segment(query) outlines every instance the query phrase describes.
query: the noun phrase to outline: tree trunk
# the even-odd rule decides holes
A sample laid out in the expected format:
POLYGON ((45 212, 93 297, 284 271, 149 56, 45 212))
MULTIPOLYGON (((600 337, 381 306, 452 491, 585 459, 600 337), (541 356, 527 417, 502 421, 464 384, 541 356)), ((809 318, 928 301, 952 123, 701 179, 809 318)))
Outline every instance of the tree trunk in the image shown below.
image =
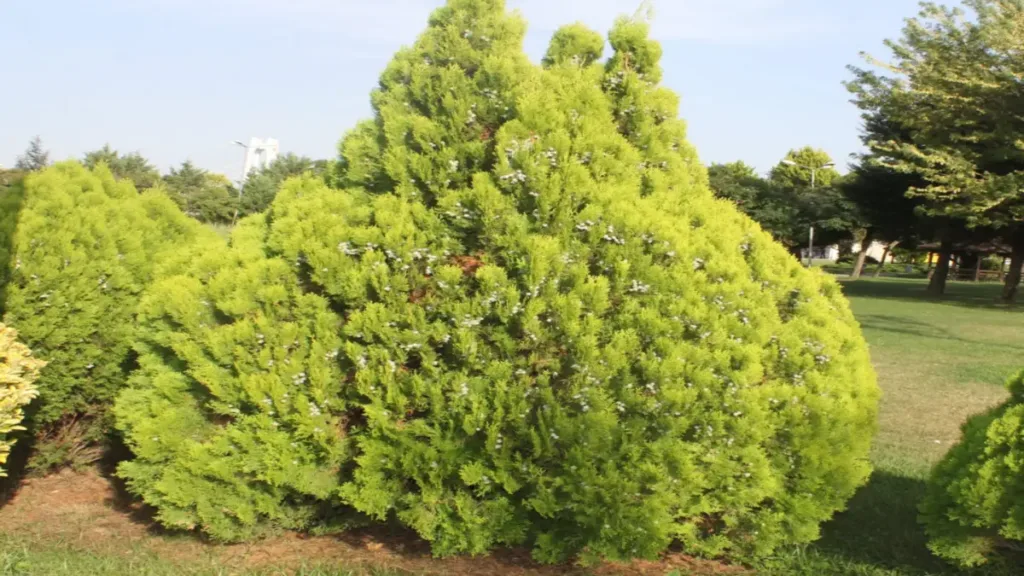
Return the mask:
POLYGON ((928 288, 928 293, 934 296, 940 296, 944 294, 950 267, 950 259, 952 255, 952 241, 947 238, 942 240, 939 254, 939 258, 930 280, 928 288))
POLYGON ((885 263, 890 253, 899 243, 899 240, 886 245, 883 255, 879 263, 874 272, 873 276, 876 278, 880 276, 884 268, 885 263))
POLYGON ((1010 268, 1005 278, 1002 296, 1002 300, 1006 303, 1010 304, 1014 303, 1021 280, 1022 265, 1024 265, 1024 240, 1018 239, 1013 243, 1010 261, 1010 268))
POLYGON ((976 259, 974 277, 973 281, 977 283, 980 281, 981 277, 982 266, 984 258, 982 254, 977 254, 976 259))
POLYGON ((868 249, 872 242, 871 234, 866 234, 860 243, 860 250, 857 256, 853 270, 850 276, 853 279, 857 279, 861 276, 867 256, 868 249))

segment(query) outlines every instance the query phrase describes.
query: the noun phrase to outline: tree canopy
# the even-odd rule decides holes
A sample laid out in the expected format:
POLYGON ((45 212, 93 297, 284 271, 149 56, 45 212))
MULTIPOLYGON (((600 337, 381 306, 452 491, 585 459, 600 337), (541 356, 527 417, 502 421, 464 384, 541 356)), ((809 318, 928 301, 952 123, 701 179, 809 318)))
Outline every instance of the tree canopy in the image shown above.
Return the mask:
POLYGON ((20 170, 31 171, 37 171, 46 167, 50 164, 49 153, 44 147, 40 137, 36 136, 31 141, 24 154, 18 157, 16 161, 15 168, 20 170))
POLYGON ((121 154, 106 144, 103 148, 86 153, 83 159, 83 164, 91 170, 101 164, 105 164, 114 176, 119 179, 126 179, 132 182, 139 192, 153 187, 161 181, 160 171, 138 152, 134 152, 126 154, 121 154))
POLYGON ((171 169, 170 173, 163 177, 163 182, 169 195, 186 214, 200 221, 210 223, 230 223, 235 216, 238 205, 238 193, 229 179, 225 176, 211 173, 196 166, 190 161, 185 161, 179 167, 171 169))
MULTIPOLYGON (((899 172, 920 176, 907 193, 922 200, 920 209, 946 223, 938 228, 944 244, 942 263, 948 259, 949 234, 962 222, 968 226, 1004 229, 1003 235, 1013 240, 1014 256, 1003 297, 1012 301, 1020 280, 1019 270, 1024 260, 1024 235, 1015 231, 1024 219, 1024 146, 1020 137, 1024 130, 1024 83, 1024 3, 1019 0, 964 0, 970 12, 925 2, 918 16, 908 20, 899 39, 886 42, 892 54, 889 62, 866 56, 875 69, 851 68, 855 78, 847 84, 864 116, 867 129, 866 142, 872 151, 873 161, 899 172)), ((940 293, 944 288, 945 270, 941 270, 932 290, 940 293)))
POLYGON ((239 206, 239 214, 243 216, 265 211, 270 206, 284 181, 291 177, 297 176, 308 173, 318 176, 326 175, 328 167, 327 161, 313 159, 288 153, 279 157, 269 165, 248 175, 243 185, 239 206))

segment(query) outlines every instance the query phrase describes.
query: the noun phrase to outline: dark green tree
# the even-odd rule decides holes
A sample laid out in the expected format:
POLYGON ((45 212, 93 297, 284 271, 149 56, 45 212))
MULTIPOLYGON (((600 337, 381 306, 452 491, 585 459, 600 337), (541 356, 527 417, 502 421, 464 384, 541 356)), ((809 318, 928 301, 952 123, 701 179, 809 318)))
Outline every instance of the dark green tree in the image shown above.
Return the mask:
POLYGON ((247 177, 243 184, 239 204, 239 216, 244 216, 265 211, 271 204, 284 181, 291 177, 298 176, 308 173, 317 176, 325 176, 328 166, 327 162, 322 160, 315 161, 309 158, 289 153, 278 158, 267 167, 253 172, 247 177))
POLYGON ((160 172, 138 152, 126 154, 120 154, 107 144, 102 148, 85 154, 82 164, 91 169, 96 167, 101 163, 106 165, 116 178, 130 180, 139 192, 151 188, 161 181, 160 172))
POLYGON ((922 231, 922 215, 917 211, 923 202, 919 199, 908 196, 908 191, 920 181, 918 176, 897 171, 875 163, 869 158, 862 158, 860 163, 854 166, 851 172, 840 184, 839 189, 845 199, 855 207, 861 228, 858 232, 858 240, 861 248, 855 263, 851 276, 856 279, 861 275, 869 248, 875 241, 887 244, 886 253, 879 264, 879 271, 887 254, 897 245, 909 246, 914 244, 922 231))
POLYGON ((842 178, 828 154, 810 147, 803 147, 789 152, 771 171, 768 179, 774 188, 772 201, 787 218, 779 224, 775 231, 776 238, 796 254, 809 244, 810 229, 814 227, 814 243, 818 246, 835 244, 851 238, 859 223, 855 208, 841 193, 838 186, 842 178))
POLYGON ((1009 302, 1015 298, 1024 259, 1024 234, 1016 230, 1024 220, 1024 148, 1019 137, 1024 130, 1024 93, 1020 81, 1024 71, 1024 3, 1019 0, 964 0, 971 12, 924 2, 919 16, 908 20, 900 39, 886 43, 893 53, 891 63, 867 58, 881 72, 851 67, 855 77, 848 85, 868 121, 880 118, 901 128, 897 133, 867 139, 874 156, 893 169, 921 176, 921 183, 909 191, 924 200, 922 209, 946 223, 938 227, 943 254, 929 290, 938 295, 944 291, 952 235, 962 221, 968 226, 1004 229, 1002 234, 1013 243, 1012 267, 1006 279, 1003 298, 1009 302))
POLYGON ((710 165, 708 169, 710 187, 716 196, 732 201, 737 207, 760 225, 777 239, 785 243, 790 241, 789 234, 797 217, 797 206, 788 201, 785 189, 757 174, 754 168, 740 161, 731 163, 710 165))
POLYGON ((202 222, 211 223, 229 223, 234 218, 238 204, 238 192, 225 176, 211 173, 196 166, 190 161, 184 161, 180 167, 174 168, 162 179, 168 194, 185 213, 202 222))
POLYGON ((43 146, 41 138, 37 135, 31 141, 24 154, 18 157, 16 161, 15 167, 20 170, 29 171, 35 171, 42 170, 50 164, 49 153, 43 146))

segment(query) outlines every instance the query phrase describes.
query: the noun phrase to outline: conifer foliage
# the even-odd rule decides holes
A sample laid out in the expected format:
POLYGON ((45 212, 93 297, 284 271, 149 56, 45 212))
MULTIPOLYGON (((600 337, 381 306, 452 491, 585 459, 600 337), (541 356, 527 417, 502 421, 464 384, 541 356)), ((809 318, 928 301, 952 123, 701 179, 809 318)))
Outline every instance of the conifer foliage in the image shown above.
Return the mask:
POLYGON ((1003 552, 1014 549, 1020 551, 1024 545, 1024 475, 1021 468, 1024 457, 1024 371, 1009 381, 1010 400, 990 412, 974 417, 963 426, 963 439, 935 469, 929 482, 927 495, 921 505, 922 517, 930 539, 929 546, 936 554, 966 567, 985 564, 1003 552))
POLYGON ((23 341, 48 364, 37 382, 42 395, 32 410, 32 424, 40 440, 35 464, 42 468, 67 464, 81 464, 99 453, 89 449, 109 426, 104 415, 125 381, 131 362, 130 350, 135 332, 134 313, 142 290, 177 251, 183 250, 201 234, 201 226, 181 213, 165 195, 155 191, 139 195, 129 180, 116 180, 104 166, 91 171, 76 162, 66 162, 27 176, 23 183, 21 207, 13 237, 9 284, 6 289, 4 322, 18 330, 23 341))
MULTIPOLYGON (((31 351, 17 340, 17 332, 0 323, 0 465, 5 464, 15 439, 10 435, 14 432, 22 430, 23 408, 39 395, 34 383, 45 363, 31 356, 31 351)), ((0 477, 6 476, 4 469, 0 466, 0 477)))
POLYGON ((342 141, 332 189, 310 176, 291 181, 279 193, 269 213, 245 224, 227 249, 195 261, 186 273, 159 283, 143 303, 143 367, 117 402, 117 420, 137 458, 119 471, 168 525, 200 529, 222 540, 240 540, 281 527, 321 527, 357 513, 376 520, 397 519, 430 541, 436 554, 481 553, 500 545, 529 544, 538 559, 652 557, 677 540, 694 554, 743 556, 767 553, 782 543, 807 542, 866 478, 878 393, 863 339, 835 282, 804 269, 753 222, 713 196, 677 113, 677 97, 657 85, 659 48, 642 24, 622 19, 611 33, 614 55, 603 65, 594 35, 577 24, 558 32, 542 68, 529 63, 521 49, 525 25, 498 0, 453 0, 435 12, 425 33, 390 64, 372 98, 376 118, 358 126, 342 141))

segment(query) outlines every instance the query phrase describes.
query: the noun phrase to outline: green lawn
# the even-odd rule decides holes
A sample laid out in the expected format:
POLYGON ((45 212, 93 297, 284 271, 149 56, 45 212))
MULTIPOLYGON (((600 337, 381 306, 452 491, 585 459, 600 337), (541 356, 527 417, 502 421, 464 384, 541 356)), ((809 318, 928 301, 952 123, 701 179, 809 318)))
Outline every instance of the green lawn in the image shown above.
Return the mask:
POLYGON ((292 563, 285 569, 241 569, 221 564, 217 565, 209 559, 199 558, 170 560, 166 557, 155 554, 145 548, 122 545, 120 550, 85 551, 80 544, 65 541, 43 542, 29 538, 0 533, 0 576, 229 576, 400 576, 406 573, 383 569, 349 569, 334 567, 303 566, 292 563))
MULTIPOLYGON (((953 283, 942 302, 926 298, 923 281, 880 279, 845 283, 845 289, 868 340, 883 392, 878 436, 872 457, 877 469, 869 484, 856 495, 847 510, 823 528, 823 539, 810 547, 785 552, 767 562, 759 572, 771 576, 808 575, 915 576, 964 574, 928 553, 916 509, 929 469, 959 438, 959 426, 967 417, 1001 401, 1007 395, 1001 386, 1005 378, 1024 364, 1024 312, 995 304, 1000 286, 953 283)), ((203 547, 194 541, 188 549, 197 553, 177 556, 173 563, 155 553, 152 543, 167 544, 167 537, 149 536, 149 547, 125 542, 86 552, 73 541, 50 541, 25 534, 14 536, 0 532, 0 575, 153 575, 300 574, 309 576, 387 574, 395 572, 365 572, 291 565, 292 572, 273 571, 249 572, 234 570, 214 555, 202 558, 203 547)), ((1024 574, 1020 567, 994 566, 965 574, 1006 576, 1024 574)), ((530 571, 491 569, 496 574, 534 574, 530 571)))
POLYGON ((824 575, 911 576, 964 574, 1007 575, 1024 573, 1021 567, 988 567, 967 573, 950 567, 928 552, 915 508, 923 492, 929 468, 959 439, 959 425, 969 416, 1003 400, 1007 396, 1002 386, 1005 379, 1024 365, 1024 312, 995 304, 1001 287, 991 284, 950 283, 946 299, 937 302, 926 297, 924 281, 880 279, 844 283, 844 288, 871 348, 871 354, 883 392, 879 432, 872 456, 876 469, 871 481, 851 501, 849 510, 824 527, 822 540, 806 549, 780 555, 763 574, 824 575))

